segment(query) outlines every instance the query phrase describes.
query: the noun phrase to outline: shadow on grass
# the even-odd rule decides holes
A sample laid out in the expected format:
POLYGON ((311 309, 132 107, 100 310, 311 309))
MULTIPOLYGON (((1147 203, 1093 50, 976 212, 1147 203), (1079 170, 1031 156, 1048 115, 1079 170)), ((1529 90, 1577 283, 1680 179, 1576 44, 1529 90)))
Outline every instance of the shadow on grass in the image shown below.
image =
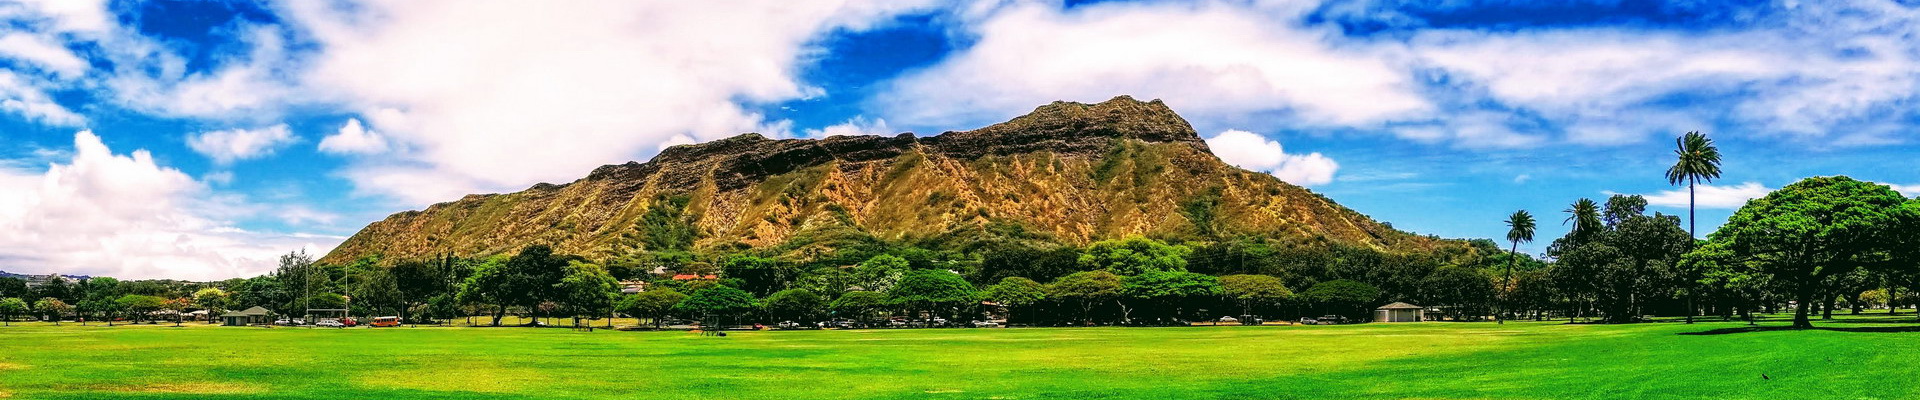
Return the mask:
POLYGON ((1905 333, 1920 332, 1920 324, 1910 326, 1888 326, 1866 327, 1833 327, 1817 326, 1810 328, 1795 328, 1788 326, 1768 326, 1725 328, 1703 331, 1677 333, 1681 335, 1718 335, 1757 332, 1805 330, 1819 330, 1841 332, 1876 333, 1905 333))

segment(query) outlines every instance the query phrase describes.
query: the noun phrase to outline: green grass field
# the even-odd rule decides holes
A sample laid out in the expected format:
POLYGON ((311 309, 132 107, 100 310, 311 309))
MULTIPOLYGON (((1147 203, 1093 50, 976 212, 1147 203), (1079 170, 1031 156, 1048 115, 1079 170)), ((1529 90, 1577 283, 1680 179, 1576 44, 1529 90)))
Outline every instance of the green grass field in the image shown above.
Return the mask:
POLYGON ((143 326, 99 327, 29 325, 0 328, 0 399, 173 398, 622 398, 950 398, 954 399, 1171 398, 1326 399, 1389 398, 1508 399, 1561 398, 1920 399, 1920 327, 1906 314, 1896 317, 1848 317, 1822 324, 1823 330, 1746 330, 1744 323, 1569 325, 1555 322, 1374 324, 1345 326, 969 329, 739 332, 723 338, 680 332, 577 332, 567 329, 469 328, 306 329, 143 326))

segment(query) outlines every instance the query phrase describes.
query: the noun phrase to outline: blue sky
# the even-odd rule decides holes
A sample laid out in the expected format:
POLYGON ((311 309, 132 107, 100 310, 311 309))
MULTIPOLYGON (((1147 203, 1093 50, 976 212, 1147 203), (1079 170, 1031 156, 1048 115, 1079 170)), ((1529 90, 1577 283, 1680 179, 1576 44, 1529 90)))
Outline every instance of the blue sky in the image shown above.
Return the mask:
POLYGON ((1094 102, 1120 95, 1162 99, 1189 119, 1225 160, 1305 186, 1402 229, 1447 237, 1501 237, 1506 213, 1527 208, 1546 222, 1533 252, 1564 232, 1559 211, 1578 198, 1623 193, 1650 195, 1656 212, 1684 214, 1685 195, 1663 181, 1674 136, 1697 129, 1719 141, 1726 175, 1701 190, 1703 236, 1748 198, 1808 176, 1845 174, 1920 195, 1912 138, 1920 120, 1920 5, 1888 1, 1780 2, 1621 1, 1060 1, 570 2, 563 5, 487 1, 172 2, 0 0, 0 270, 206 279, 253 275, 270 269, 272 256, 299 249, 321 254, 368 222, 436 202, 579 178, 595 166, 647 159, 663 147, 755 132, 784 137, 964 130, 998 122, 1054 100, 1094 102))

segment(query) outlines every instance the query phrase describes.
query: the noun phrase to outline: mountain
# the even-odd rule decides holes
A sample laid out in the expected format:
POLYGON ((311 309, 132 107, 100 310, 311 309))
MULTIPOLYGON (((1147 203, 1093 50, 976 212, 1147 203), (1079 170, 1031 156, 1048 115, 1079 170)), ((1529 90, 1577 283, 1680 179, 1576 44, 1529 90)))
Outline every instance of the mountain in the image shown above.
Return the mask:
POLYGON ((1141 234, 1152 237, 1202 237, 1206 235, 1257 235, 1307 243, 1337 244, 1389 251, 1421 251, 1459 243, 1401 232, 1303 188, 1221 162, 1186 121, 1159 100, 1143 102, 1124 96, 1096 104, 1056 102, 1009 121, 975 130, 919 138, 911 134, 774 140, 750 133, 726 139, 665 149, 649 162, 601 166, 582 179, 562 185, 542 183, 516 193, 477 195, 396 214, 367 226, 320 260, 339 264, 375 254, 386 260, 418 259, 443 254, 470 256, 510 253, 535 242, 596 259, 638 249, 776 246, 807 232, 856 230, 886 240, 919 240, 1012 231, 1071 245, 1141 234))

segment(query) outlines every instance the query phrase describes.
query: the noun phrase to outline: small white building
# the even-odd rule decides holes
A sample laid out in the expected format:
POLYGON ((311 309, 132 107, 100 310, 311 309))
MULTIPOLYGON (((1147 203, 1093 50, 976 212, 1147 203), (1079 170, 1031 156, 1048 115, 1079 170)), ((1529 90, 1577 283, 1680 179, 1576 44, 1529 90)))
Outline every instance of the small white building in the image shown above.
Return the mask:
POLYGON ((1419 306, 1401 302, 1396 302, 1376 308, 1374 322, 1419 322, 1424 320, 1424 308, 1419 306))

